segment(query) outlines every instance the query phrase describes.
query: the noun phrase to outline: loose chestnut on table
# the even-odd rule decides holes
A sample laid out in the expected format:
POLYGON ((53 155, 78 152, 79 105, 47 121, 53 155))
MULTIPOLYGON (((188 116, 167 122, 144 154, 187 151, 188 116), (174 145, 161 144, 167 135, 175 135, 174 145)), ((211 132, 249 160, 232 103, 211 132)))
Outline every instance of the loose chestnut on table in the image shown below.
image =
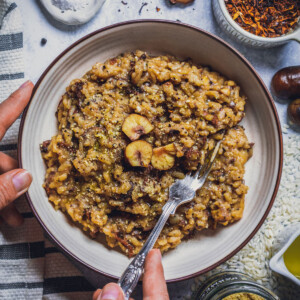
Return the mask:
POLYGON ((195 0, 170 0, 171 4, 182 3, 183 4, 187 4, 195 0))
POLYGON ((273 76, 272 80, 271 85, 274 95, 278 97, 279 98, 286 100, 293 100, 299 98, 300 98, 300 66, 290 66, 292 67, 287 67, 280 70, 273 76))
POLYGON ((288 114, 289 118, 292 123, 292 124, 299 125, 300 127, 300 99, 297 99, 295 100, 289 104, 288 109, 288 114))

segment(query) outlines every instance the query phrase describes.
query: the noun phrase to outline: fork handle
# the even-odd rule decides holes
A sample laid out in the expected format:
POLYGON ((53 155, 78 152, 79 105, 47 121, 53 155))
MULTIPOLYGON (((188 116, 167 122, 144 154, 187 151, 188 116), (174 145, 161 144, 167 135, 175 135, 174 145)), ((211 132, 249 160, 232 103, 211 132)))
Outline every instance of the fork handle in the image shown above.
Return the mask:
POLYGON ((144 270, 144 263, 148 252, 152 249, 162 230, 171 213, 175 211, 177 205, 176 205, 175 201, 170 200, 163 206, 163 211, 158 221, 140 251, 130 263, 120 278, 118 282, 119 285, 122 289, 124 294, 125 300, 128 300, 130 296, 137 284, 144 270))

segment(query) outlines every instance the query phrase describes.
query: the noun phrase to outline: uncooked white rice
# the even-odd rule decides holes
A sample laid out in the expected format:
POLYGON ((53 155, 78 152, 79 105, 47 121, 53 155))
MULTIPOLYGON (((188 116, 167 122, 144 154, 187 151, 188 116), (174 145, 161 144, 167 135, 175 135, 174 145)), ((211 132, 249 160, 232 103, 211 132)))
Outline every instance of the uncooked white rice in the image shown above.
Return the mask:
MULTIPOLYGON (((226 270, 234 270, 243 272, 249 275, 259 283, 275 292, 282 300, 292 300, 299 299, 300 292, 300 288, 285 278, 271 271, 269 267, 269 259, 277 252, 283 236, 283 229, 290 228, 290 232, 300 226, 300 135, 295 134, 287 135, 284 134, 284 157, 282 178, 277 196, 273 206, 266 220, 261 228, 246 246, 233 257, 215 269, 205 274, 195 278, 195 283, 191 286, 192 291, 198 288, 205 279, 213 274, 226 270)), ((289 126, 286 124, 282 126, 283 133, 287 133, 289 126)))

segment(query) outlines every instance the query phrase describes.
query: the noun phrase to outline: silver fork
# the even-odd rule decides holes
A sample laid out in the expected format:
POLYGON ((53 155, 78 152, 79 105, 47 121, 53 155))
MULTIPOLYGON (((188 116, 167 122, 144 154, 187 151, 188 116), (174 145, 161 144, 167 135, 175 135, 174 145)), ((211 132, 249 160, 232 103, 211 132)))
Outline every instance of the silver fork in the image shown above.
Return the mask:
POLYGON ((164 206, 162 213, 159 219, 139 253, 135 257, 128 266, 120 278, 118 282, 124 293, 125 300, 128 300, 130 296, 137 284, 143 272, 145 259, 148 253, 153 247, 163 228, 170 215, 175 214, 177 207, 190 201, 195 197, 196 191, 203 186, 211 169, 215 158, 218 152, 222 140, 219 140, 214 149, 210 151, 206 159, 206 161, 202 166, 200 166, 193 176, 191 173, 187 174, 185 178, 177 181, 169 187, 169 199, 164 206))

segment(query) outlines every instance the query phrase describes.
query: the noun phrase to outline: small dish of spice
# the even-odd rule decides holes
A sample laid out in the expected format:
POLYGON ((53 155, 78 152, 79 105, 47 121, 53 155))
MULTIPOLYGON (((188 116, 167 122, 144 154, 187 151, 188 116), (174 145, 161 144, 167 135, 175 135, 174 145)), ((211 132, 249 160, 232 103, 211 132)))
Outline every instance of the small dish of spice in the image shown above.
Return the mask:
POLYGON ((300 44, 300 1, 296 0, 222 0, 213 0, 212 3, 216 19, 220 26, 237 39, 242 42, 255 47, 271 47, 280 45, 290 40, 297 40, 300 44))
POLYGON ((300 14, 300 1, 290 0, 271 0, 267 1, 263 0, 225 0, 225 4, 227 9, 234 21, 247 31, 251 33, 259 36, 272 38, 281 36, 290 32, 297 26, 300 14))

